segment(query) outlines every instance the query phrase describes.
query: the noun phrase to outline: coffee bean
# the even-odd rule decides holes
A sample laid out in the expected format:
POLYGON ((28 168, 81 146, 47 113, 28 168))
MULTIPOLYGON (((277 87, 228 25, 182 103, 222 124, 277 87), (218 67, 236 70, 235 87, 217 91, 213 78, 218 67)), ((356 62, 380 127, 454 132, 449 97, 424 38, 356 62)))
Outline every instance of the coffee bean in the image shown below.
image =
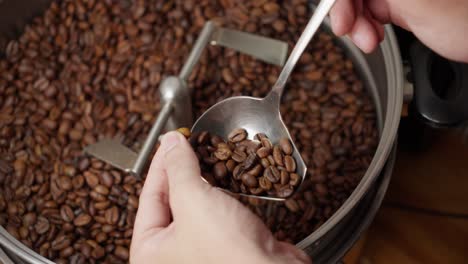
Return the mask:
POLYGON ((296 164, 295 159, 288 155, 284 157, 284 163, 287 171, 290 172, 295 172, 296 168, 296 164))
POLYGON ((277 191, 277 196, 281 198, 285 198, 289 197, 293 194, 294 190, 290 187, 286 187, 288 186, 282 188, 278 190, 277 191))
POLYGON ((288 209, 290 211, 294 213, 298 212, 300 209, 298 203, 297 204, 296 200, 293 199, 289 199, 285 201, 285 205, 288 209))
POLYGON ((239 142, 243 140, 247 137, 247 133, 245 129, 239 128, 238 128, 229 133, 228 137, 229 141, 234 142, 239 142))
POLYGON ((219 180, 224 179, 222 178, 226 177, 228 171, 227 170, 226 166, 224 162, 220 161, 221 162, 218 162, 214 165, 213 170, 215 178, 219 180))
POLYGON ((105 186, 109 188, 113 187, 114 181, 113 177, 109 172, 105 171, 99 174, 99 182, 100 182, 105 186))
POLYGON ((281 149, 285 155, 291 155, 293 151, 292 145, 291 144, 288 138, 283 138, 279 140, 279 145, 281 149))
MULTIPOLYGON (((285 172, 287 171, 281 170, 280 175, 280 183, 283 185, 289 184, 290 182, 290 177, 289 173, 285 172)), ((297 185, 292 185, 295 186, 297 185)))
POLYGON ((189 138, 191 134, 190 129, 185 127, 182 128, 177 129, 177 131, 183 135, 185 136, 183 137, 189 138))
POLYGON ((241 177, 242 183, 246 185, 246 186, 250 188, 259 186, 258 185, 258 182, 256 178, 252 175, 247 173, 243 173, 241 177))
POLYGON ((248 171, 247 172, 247 173, 252 175, 256 177, 260 175, 263 171, 263 167, 259 164, 257 164, 257 165, 248 171))
POLYGON ((262 158, 260 162, 263 167, 266 168, 270 166, 271 165, 268 159, 266 158, 262 158))
POLYGON ((262 133, 257 133, 256 135, 255 133, 254 139, 260 141, 265 138, 267 138, 266 134, 262 133))
POLYGON ((262 159, 267 157, 270 153, 271 155, 271 148, 263 147, 259 149, 258 149, 256 153, 257 153, 258 157, 262 159))
POLYGON ((260 187, 255 187, 257 188, 251 188, 250 187, 249 192, 254 195, 258 195, 262 194, 265 190, 264 189, 260 187))
POLYGON ((103 247, 99 246, 98 246, 94 248, 91 253, 92 258, 96 259, 97 260, 103 258, 105 255, 105 251, 103 247))
POLYGON ((207 143, 210 137, 210 136, 209 132, 205 131, 201 132, 198 136, 197 141, 198 144, 202 144, 203 145, 207 143))
POLYGON ((114 225, 118 222, 119 218, 119 211, 117 207, 115 206, 112 207, 106 210, 105 215, 106 222, 111 225, 114 225))
POLYGON ((94 191, 100 194, 105 196, 109 194, 110 192, 108 188, 106 186, 102 185, 98 185, 94 187, 94 191))
POLYGON ((216 151, 214 153, 215 157, 220 160, 228 160, 231 156, 232 153, 229 147, 226 143, 218 143, 216 147, 216 151))
POLYGON ((273 149, 273 146, 270 140, 265 136, 266 137, 262 137, 261 140, 261 145, 266 148, 269 149, 273 149))
POLYGON ((263 189, 267 191, 271 189, 272 188, 272 184, 266 177, 262 177, 260 178, 259 179, 259 186, 263 189))
POLYGON ((91 221, 92 219, 90 215, 82 213, 83 214, 78 215, 73 221, 74 225, 79 227, 88 225, 91 221))
POLYGON ((283 155, 279 146, 274 146, 273 151, 273 158, 276 164, 280 166, 284 166, 283 159, 283 155))
POLYGON ((60 210, 60 214, 62 219, 66 222, 72 222, 74 220, 74 216, 75 216, 73 211, 71 207, 67 205, 63 205, 60 210))
POLYGON ((235 162, 240 163, 244 162, 247 157, 247 154, 245 152, 238 149, 236 149, 232 154, 232 158, 235 162))
POLYGON ((271 166, 273 166, 277 165, 273 156, 274 155, 269 155, 267 158, 268 161, 271 166))
POLYGON ((51 243, 51 248, 54 250, 61 250, 66 248, 71 245, 71 240, 66 236, 64 235, 62 235, 58 237, 51 243))
POLYGON ((290 179, 289 184, 292 186, 298 186, 301 180, 300 176, 299 175, 295 173, 290 173, 292 174, 289 174, 290 179))
POLYGON ((91 188, 93 188, 99 184, 99 178, 94 174, 88 171, 86 171, 83 175, 85 178, 87 185, 91 188))
POLYGON ((249 154, 242 164, 245 170, 249 170, 250 169, 257 164, 257 158, 256 154, 252 152, 252 153, 249 154))
POLYGON ((34 226, 35 230, 38 234, 42 234, 46 233, 49 229, 50 228, 50 224, 46 217, 42 217, 44 216, 39 216, 37 219, 37 221, 34 226))
POLYGON ((114 251, 115 255, 119 258, 123 260, 128 260, 129 256, 129 252, 128 249, 121 246, 117 246, 114 251))
POLYGON ((279 170, 275 167, 273 166, 269 166, 269 167, 265 169, 264 174, 263 176, 268 179, 271 183, 277 183, 280 179, 280 174, 279 170))
POLYGON ((233 160, 231 159, 226 162, 226 167, 229 172, 233 172, 235 168, 236 164, 237 163, 233 160))

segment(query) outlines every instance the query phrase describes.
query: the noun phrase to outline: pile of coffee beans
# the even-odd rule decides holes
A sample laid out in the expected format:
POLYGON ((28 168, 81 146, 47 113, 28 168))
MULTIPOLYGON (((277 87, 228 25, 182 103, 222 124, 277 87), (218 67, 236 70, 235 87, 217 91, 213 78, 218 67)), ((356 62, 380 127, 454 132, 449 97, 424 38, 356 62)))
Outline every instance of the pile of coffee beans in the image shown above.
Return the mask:
MULTIPOLYGON (((307 0, 271 0, 251 1, 229 0, 64 0, 55 2, 40 16, 34 18, 21 35, 8 43, 0 58, 0 223, 8 232, 33 250, 58 263, 126 263, 128 258, 134 220, 143 181, 83 154, 84 146, 103 138, 117 138, 133 149, 139 149, 160 109, 157 89, 162 78, 179 72, 205 22, 211 20, 225 27, 251 32, 285 41, 292 47, 311 15, 307 0)), ((281 107, 282 116, 296 145, 308 167, 308 172, 300 190, 284 203, 266 202, 251 198, 240 199, 262 218, 278 239, 297 243, 324 223, 343 203, 361 180, 373 156, 378 140, 375 109, 371 99, 357 75, 352 63, 328 33, 321 32, 316 35, 291 76, 281 107)), ((232 95, 265 96, 276 80, 280 69, 231 50, 214 46, 205 51, 188 81, 196 117, 216 102, 232 95)))
POLYGON ((227 189, 234 193, 238 193, 258 195, 267 195, 273 197, 286 198, 291 196, 302 181, 301 177, 296 172, 296 161, 292 156, 293 148, 288 138, 281 138, 275 146, 264 133, 255 134, 254 140, 247 139, 248 135, 246 130, 241 127, 230 132, 226 142, 219 135, 212 135, 207 131, 200 132, 189 136, 189 140, 196 153, 199 160, 203 177, 212 185, 227 189))

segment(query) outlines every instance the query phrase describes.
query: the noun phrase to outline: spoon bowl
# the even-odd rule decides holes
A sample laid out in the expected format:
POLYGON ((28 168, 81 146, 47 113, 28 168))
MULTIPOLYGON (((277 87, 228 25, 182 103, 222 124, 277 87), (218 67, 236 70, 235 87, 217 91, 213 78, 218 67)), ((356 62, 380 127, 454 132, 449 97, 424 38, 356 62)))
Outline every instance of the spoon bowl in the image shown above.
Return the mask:
MULTIPOLYGON (((224 138, 228 138, 228 133, 237 128, 242 128, 246 130, 250 139, 257 133, 265 133, 273 143, 277 143, 281 138, 288 138, 292 144, 293 148, 293 156, 296 162, 296 172, 301 178, 301 183, 295 191, 296 192, 300 188, 306 174, 307 168, 288 131, 281 117, 279 109, 281 98, 285 85, 297 62, 317 30, 334 4, 336 0, 322 0, 309 21, 291 53, 277 80, 269 94, 264 98, 259 98, 244 96, 238 96, 229 98, 217 103, 210 108, 197 120, 192 128, 192 132, 197 132, 206 131, 224 138)), ((264 199, 281 201, 286 199, 274 197, 254 195, 240 194, 246 196, 251 196, 264 199)))
MULTIPOLYGON (((277 101, 274 97, 275 95, 271 94, 264 98, 260 98, 245 96, 240 96, 232 97, 217 103, 207 110, 195 123, 192 128, 192 132, 197 132, 208 131, 223 138, 227 138, 229 133, 236 128, 242 128, 247 131, 249 139, 253 139, 254 135, 258 133, 265 133, 274 145, 282 138, 288 138, 292 144, 293 148, 293 157, 296 161, 296 172, 301 178, 301 184, 305 176, 307 168, 293 141, 290 136, 289 132, 282 119, 278 108, 277 101)), ((246 196, 254 196, 264 199, 280 201, 285 199, 283 198, 245 194, 240 194, 246 196)))

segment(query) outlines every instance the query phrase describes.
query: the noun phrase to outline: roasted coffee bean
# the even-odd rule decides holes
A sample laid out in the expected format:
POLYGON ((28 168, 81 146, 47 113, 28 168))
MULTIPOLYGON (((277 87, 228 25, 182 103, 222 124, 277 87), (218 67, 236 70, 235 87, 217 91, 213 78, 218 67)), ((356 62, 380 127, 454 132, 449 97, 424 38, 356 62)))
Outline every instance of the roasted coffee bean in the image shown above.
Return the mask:
POLYGON ((249 170, 250 169, 254 166, 255 166, 258 160, 257 161, 257 157, 255 153, 250 153, 247 157, 242 164, 242 165, 245 170, 249 170))
POLYGON ((276 183, 280 180, 281 176, 279 170, 274 166, 269 166, 269 167, 265 169, 263 176, 268 179, 271 183, 276 183))
POLYGON ((83 213, 79 215, 73 220, 74 225, 79 227, 88 225, 91 222, 92 218, 90 215, 83 213))
POLYGON ((51 243, 51 248, 54 250, 61 250, 66 248, 71 245, 71 240, 66 236, 64 235, 62 235, 58 237, 51 243))
POLYGON ((237 163, 233 160, 231 159, 227 161, 226 164, 227 169, 229 172, 233 172, 235 168, 236 164, 237 163))
POLYGON ((301 180, 301 179, 299 175, 295 173, 291 173, 290 175, 289 173, 289 177, 290 179, 289 184, 292 186, 298 186, 301 180))
POLYGON ((215 147, 219 147, 218 146, 219 143, 223 143, 225 144, 223 140, 220 136, 214 135, 212 137, 211 135, 210 141, 211 145, 215 147))
POLYGON ((190 137, 191 133, 189 128, 185 127, 183 127, 176 130, 183 135, 183 136, 187 138, 190 137))
POLYGON ((245 152, 238 149, 234 150, 234 151, 232 155, 232 158, 235 162, 240 163, 245 162, 243 161, 247 158, 247 154, 245 152))
POLYGON ((271 189, 272 188, 272 184, 266 177, 262 177, 260 178, 259 179, 259 186, 263 189, 267 191, 271 189))
POLYGON ((261 175, 262 171, 263 171, 263 167, 259 164, 257 164, 257 165, 248 171, 246 172, 256 177, 260 175, 261 175))
POLYGON ((293 151, 292 145, 291 144, 288 138, 283 138, 279 140, 279 145, 281 149, 285 155, 291 155, 293 151))
POLYGON ((289 199, 285 201, 285 205, 289 210, 290 211, 294 213, 298 212, 300 209, 298 203, 297 204, 296 200, 293 199, 289 199))
POLYGON ((271 165, 268 159, 266 158, 262 158, 260 162, 263 167, 266 168, 270 166, 271 165))
POLYGON ((213 173, 216 179, 220 180, 227 176, 228 171, 224 162, 220 161, 215 164, 213 168, 213 173))
POLYGON ((234 169, 233 174, 233 178, 236 180, 241 180, 241 176, 244 172, 245 170, 242 165, 237 165, 234 169))
POLYGON ((43 234, 49 231, 50 225, 50 224, 47 218, 43 217, 44 216, 39 216, 37 219, 37 221, 34 226, 35 230, 38 234, 43 234))
POLYGON ((273 156, 274 155, 269 155, 267 158, 269 162, 270 166, 273 166, 278 165, 280 164, 276 164, 275 160, 273 156))
POLYGON ((252 175, 247 173, 243 173, 245 174, 242 174, 241 179, 243 184, 250 188, 259 186, 258 185, 258 182, 256 178, 252 175))
POLYGON ((283 157, 283 153, 282 155, 281 150, 279 146, 274 146, 273 151, 273 158, 275 162, 275 164, 280 166, 284 166, 283 157))
POLYGON ((284 161, 285 167, 288 172, 295 172, 296 168, 296 163, 293 157, 288 155, 284 157, 284 161))
POLYGON ((115 206, 112 207, 106 210, 105 215, 106 222, 111 225, 114 225, 118 222, 119 218, 119 211, 117 207, 115 206))
POLYGON ((260 187, 255 187, 257 188, 251 188, 250 187, 249 192, 254 195, 258 195, 262 194, 265 190, 264 189, 260 187))
POLYGON ((129 256, 129 252, 127 248, 121 246, 117 246, 114 251, 115 255, 119 258, 123 260, 128 260, 129 256))
POLYGON ((67 205, 63 205, 60 210, 60 214, 62 219, 66 222, 71 222, 73 221, 75 216, 73 211, 71 207, 67 205))
POLYGON ((235 129, 231 132, 229 133, 228 137, 229 141, 234 142, 239 142, 243 140, 247 137, 247 133, 245 129, 241 128, 236 128, 238 129, 235 129))
MULTIPOLYGON (((290 174, 283 170, 281 170, 280 175, 280 183, 283 185, 289 184, 290 182, 290 174)), ((296 186, 298 185, 294 185, 292 186, 296 186)))
POLYGON ((261 145, 266 148, 271 149, 273 149, 273 146, 270 140, 265 136, 266 137, 262 137, 261 140, 261 145))
POLYGON ((205 131, 204 131, 199 134, 197 139, 197 143, 203 145, 207 143, 210 137, 210 136, 209 132, 205 131))
POLYGON ((293 194, 294 190, 290 187, 286 186, 284 187, 280 188, 282 189, 277 190, 277 196, 281 198, 284 198, 289 197, 293 194))
POLYGON ((216 150, 214 153, 215 157, 220 160, 227 160, 231 157, 232 153, 232 152, 229 147, 226 143, 218 142, 218 144, 216 146, 216 150))
POLYGON ((270 148, 264 147, 260 147, 262 148, 258 149, 256 153, 257 153, 258 157, 262 159, 265 158, 270 154, 271 154, 272 149, 270 148))

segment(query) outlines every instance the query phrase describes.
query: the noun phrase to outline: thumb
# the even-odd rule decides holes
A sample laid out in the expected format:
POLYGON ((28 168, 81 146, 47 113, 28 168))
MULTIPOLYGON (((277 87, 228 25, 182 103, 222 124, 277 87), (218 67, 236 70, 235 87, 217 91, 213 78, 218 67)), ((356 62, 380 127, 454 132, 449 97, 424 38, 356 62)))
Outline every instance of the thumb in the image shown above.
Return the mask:
POLYGON ((177 214, 178 209, 182 209, 184 205, 190 205, 194 198, 195 198, 200 194, 208 190, 210 186, 202 181, 200 171, 198 160, 192 148, 186 139, 178 132, 169 132, 163 136, 161 143, 161 147, 164 151, 164 157, 163 168, 165 169, 168 180, 169 188, 169 200, 173 213, 177 214))

